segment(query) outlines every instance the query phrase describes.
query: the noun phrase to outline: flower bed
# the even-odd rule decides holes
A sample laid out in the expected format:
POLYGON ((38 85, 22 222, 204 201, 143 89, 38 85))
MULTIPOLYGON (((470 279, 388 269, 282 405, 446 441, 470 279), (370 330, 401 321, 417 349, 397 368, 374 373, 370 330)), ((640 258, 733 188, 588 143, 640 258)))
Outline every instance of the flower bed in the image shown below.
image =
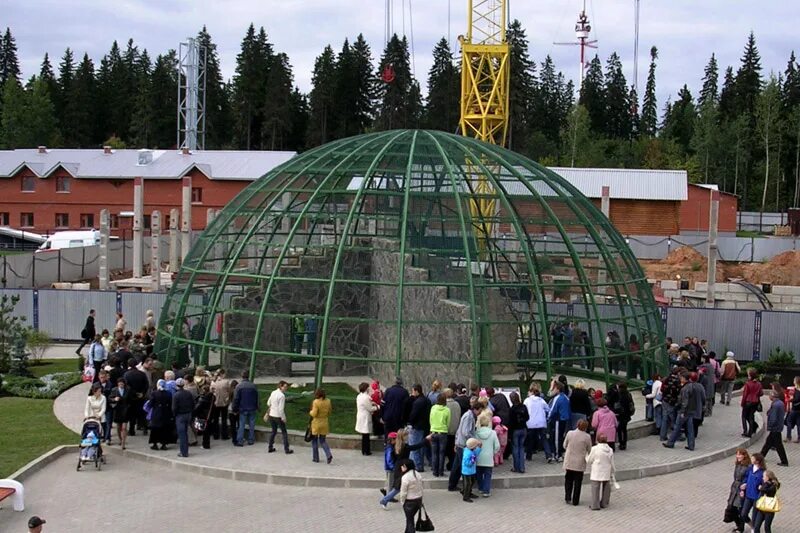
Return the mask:
POLYGON ((2 377, 2 391, 9 395, 37 399, 53 399, 69 388, 81 382, 81 372, 65 372, 49 374, 36 378, 31 378, 7 375, 2 377))

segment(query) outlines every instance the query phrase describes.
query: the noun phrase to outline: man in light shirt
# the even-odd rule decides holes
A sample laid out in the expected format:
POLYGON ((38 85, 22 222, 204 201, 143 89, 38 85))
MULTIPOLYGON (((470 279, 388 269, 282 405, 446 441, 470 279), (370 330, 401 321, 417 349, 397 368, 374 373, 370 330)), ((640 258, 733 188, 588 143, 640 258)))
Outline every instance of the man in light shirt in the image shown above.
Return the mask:
POLYGON ((268 450, 269 454, 275 452, 274 443, 279 427, 282 434, 284 449, 286 454, 291 454, 294 452, 289 447, 286 425, 285 402, 285 392, 288 388, 289 384, 285 381, 281 380, 278 385, 278 388, 272 392, 267 401, 268 413, 268 417, 272 430, 269 442, 268 450))

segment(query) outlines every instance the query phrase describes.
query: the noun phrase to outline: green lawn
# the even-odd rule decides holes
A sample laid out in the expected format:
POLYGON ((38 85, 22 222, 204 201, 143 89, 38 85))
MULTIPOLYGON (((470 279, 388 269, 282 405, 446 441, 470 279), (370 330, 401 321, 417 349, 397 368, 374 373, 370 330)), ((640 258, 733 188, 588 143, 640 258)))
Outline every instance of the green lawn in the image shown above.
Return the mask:
POLYGON ((77 371, 77 355, 75 358, 63 359, 42 359, 40 364, 29 364, 29 369, 35 377, 40 377, 47 374, 77 371))
POLYGON ((15 397, 0 397, 0 433, 0 478, 4 478, 40 455, 59 445, 76 443, 76 435, 61 424, 53 413, 53 400, 38 400, 15 397))
MULTIPOLYGON (((338 434, 355 434, 356 401, 357 391, 345 383, 326 383, 323 387, 327 396, 332 401, 332 412, 329 420, 330 432, 338 434)), ((290 388, 287 392, 286 412, 288 429, 305 430, 309 418, 308 414, 313 397, 313 383, 306 387, 300 388, 290 388), (307 395, 301 395, 302 392, 311 392, 307 395)), ((271 392, 276 388, 278 384, 262 384, 257 386, 261 405, 258 415, 257 423, 263 424, 262 420, 266 407, 266 402, 271 392)))

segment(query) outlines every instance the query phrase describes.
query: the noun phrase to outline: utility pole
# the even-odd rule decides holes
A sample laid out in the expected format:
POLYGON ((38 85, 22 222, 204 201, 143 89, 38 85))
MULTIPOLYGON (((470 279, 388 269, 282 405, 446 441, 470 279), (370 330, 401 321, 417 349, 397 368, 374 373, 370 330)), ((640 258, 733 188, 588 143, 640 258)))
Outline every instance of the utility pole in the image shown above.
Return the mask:
POLYGON ((708 271, 707 284, 706 307, 712 308, 715 307, 715 290, 716 264, 718 249, 717 239, 718 235, 719 202, 720 196, 719 190, 712 190, 711 194, 708 245, 708 271))

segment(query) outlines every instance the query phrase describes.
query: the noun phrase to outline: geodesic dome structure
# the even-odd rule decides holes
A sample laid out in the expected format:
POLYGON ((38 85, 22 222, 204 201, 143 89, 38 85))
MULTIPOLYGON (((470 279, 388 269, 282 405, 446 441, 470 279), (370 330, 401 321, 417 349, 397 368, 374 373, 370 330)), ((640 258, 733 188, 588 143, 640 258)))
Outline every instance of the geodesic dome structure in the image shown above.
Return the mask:
POLYGON ((397 377, 429 384, 432 378, 489 384, 493 376, 536 367, 551 376, 567 367, 583 367, 603 378, 615 371, 627 372, 629 378, 664 369, 662 321, 647 280, 623 238, 593 203, 557 174, 507 149, 439 131, 398 130, 346 138, 299 155, 251 184, 217 215, 193 246, 176 277, 160 319, 155 352, 160 359, 185 358, 190 352, 202 364, 214 352, 228 370, 250 369, 253 376, 288 375, 302 366, 320 381, 323 375, 368 374, 386 381, 397 377))

